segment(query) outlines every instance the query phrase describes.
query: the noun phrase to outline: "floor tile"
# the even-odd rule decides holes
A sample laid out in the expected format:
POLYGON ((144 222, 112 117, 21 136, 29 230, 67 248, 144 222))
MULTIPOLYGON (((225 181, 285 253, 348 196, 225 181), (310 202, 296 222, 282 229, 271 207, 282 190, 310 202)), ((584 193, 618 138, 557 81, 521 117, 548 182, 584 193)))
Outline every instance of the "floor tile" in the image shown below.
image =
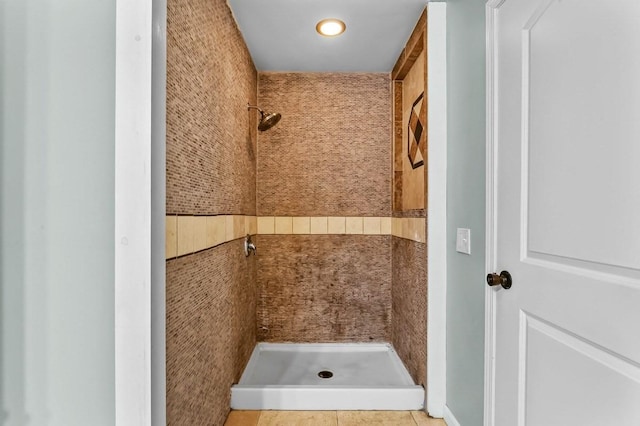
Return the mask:
POLYGON ((397 426, 415 426, 416 424, 412 417, 411 412, 407 411, 338 411, 338 425, 341 426, 378 425, 382 425, 386 426, 390 425, 397 426))
POLYGON ((263 411, 259 421, 258 426, 307 426, 311 425, 316 426, 337 426, 337 419, 335 411, 263 411))
POLYGON ((430 417, 423 411, 412 411, 411 413, 415 422, 419 426, 447 426, 443 419, 435 419, 430 417))
POLYGON ((261 411, 237 411, 233 410, 230 413, 225 423, 225 426, 256 426, 261 416, 261 411))

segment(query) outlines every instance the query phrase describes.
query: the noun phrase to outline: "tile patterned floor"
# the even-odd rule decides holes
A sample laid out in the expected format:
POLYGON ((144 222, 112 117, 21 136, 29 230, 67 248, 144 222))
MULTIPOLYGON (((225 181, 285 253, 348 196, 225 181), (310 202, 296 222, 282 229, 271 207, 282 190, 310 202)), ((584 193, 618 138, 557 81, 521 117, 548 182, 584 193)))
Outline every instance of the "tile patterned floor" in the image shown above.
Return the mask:
POLYGON ((447 426, 443 419, 435 419, 428 417, 423 411, 231 411, 224 426, 330 426, 351 426, 370 425, 393 426, 447 426))

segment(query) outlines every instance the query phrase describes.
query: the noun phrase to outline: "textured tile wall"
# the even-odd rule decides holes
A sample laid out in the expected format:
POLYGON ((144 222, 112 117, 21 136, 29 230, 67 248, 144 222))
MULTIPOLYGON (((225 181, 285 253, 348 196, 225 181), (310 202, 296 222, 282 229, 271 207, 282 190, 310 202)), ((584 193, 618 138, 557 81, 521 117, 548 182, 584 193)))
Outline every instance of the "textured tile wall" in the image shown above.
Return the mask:
POLYGON ((186 255, 167 262, 167 418, 169 425, 222 425, 229 410, 230 385, 238 380, 256 341, 256 260, 244 257, 241 240, 228 241, 225 222, 225 242, 208 250, 222 239, 217 233, 216 219, 204 216, 229 215, 235 231, 237 218, 245 220, 242 215, 255 216, 256 113, 247 111, 247 102, 255 103, 257 90, 257 73, 225 0, 169 0, 167 7, 167 215, 181 215, 167 221, 167 232, 171 237, 168 255, 186 255), (213 232, 201 232, 200 228, 213 232))
POLYGON ((386 223, 385 232, 390 233, 388 218, 391 214, 391 83, 389 74, 289 73, 260 73, 258 80, 258 101, 265 110, 282 112, 282 121, 271 130, 258 136, 257 193, 259 268, 258 340, 302 342, 346 342, 389 341, 391 318, 391 248, 389 235, 353 235, 367 233, 382 234, 382 223, 386 223), (376 218, 381 221, 374 233, 364 225, 374 228, 376 218), (263 235, 272 233, 300 235, 263 235))
POLYGON ((415 381, 419 384, 426 384, 427 315, 427 250, 425 244, 393 236, 392 241, 392 267, 393 275, 392 298, 392 342, 394 347, 415 381))
POLYGON ((276 127, 258 136, 258 148, 257 183, 258 187, 257 208, 259 216, 391 216, 391 83, 389 74, 278 73, 259 73, 258 99, 263 109, 282 112, 282 120, 276 127))
MULTIPOLYGON (((261 74, 259 78, 224 0, 168 0, 167 157, 167 215, 235 215, 293 217, 290 222, 274 218, 274 232, 301 229, 299 216, 309 217, 309 232, 314 234, 323 219, 328 233, 343 233, 336 218, 345 217, 344 233, 357 232, 348 217, 391 217, 391 82, 387 74, 261 74), (264 109, 281 112, 284 118, 276 128, 260 134, 258 144, 256 111, 246 111, 246 102, 256 103, 256 96, 264 109)), ((409 302, 408 289, 418 284, 416 271, 396 271, 395 281, 408 284, 392 292, 392 244, 419 244, 385 235, 259 235, 256 242, 260 255, 246 260, 242 254, 241 240, 234 240, 197 252, 197 231, 194 235, 193 253, 167 261, 167 411, 169 424, 222 424, 229 408, 229 387, 238 380, 257 338, 269 341, 317 342, 396 341, 392 321, 392 305, 399 322, 411 315, 394 309, 417 309, 409 302)), ((405 328, 411 339, 398 340, 399 351, 414 377, 423 377, 416 360, 424 358, 423 352, 407 353, 417 346, 418 324, 413 322, 405 328)), ((178 218, 168 223, 168 233, 175 235, 175 254, 180 256, 181 227, 178 218)), ((413 268, 407 257, 397 261, 401 268, 413 268)), ((407 231, 395 221, 396 233, 407 231)))
MULTIPOLYGON (((421 16, 394 68, 393 96, 394 100, 393 111, 394 133, 393 137, 394 179, 392 235, 392 343, 416 383, 426 384, 427 324, 427 266, 426 227, 428 219, 426 213, 426 165, 413 170, 407 157, 407 121, 414 99, 424 91, 426 96, 426 63, 428 56, 426 50, 426 10, 421 16)), ((427 159, 426 144, 421 144, 422 158, 427 159)), ((425 108, 422 119, 428 126, 425 108)))
POLYGON ((255 323, 257 292, 254 284, 256 280, 256 257, 244 258, 241 239, 211 249, 167 262, 167 421, 168 425, 222 425, 229 411, 230 386, 238 380, 256 342, 255 323))
POLYGON ((257 318, 259 340, 277 342, 352 342, 391 341, 391 235, 257 235, 259 296, 257 318))
POLYGON ((255 103, 257 88, 257 73, 225 0, 168 0, 167 52, 167 214, 196 214, 199 215, 226 214, 255 215, 255 178, 257 115, 255 110, 247 111, 247 102, 255 103))

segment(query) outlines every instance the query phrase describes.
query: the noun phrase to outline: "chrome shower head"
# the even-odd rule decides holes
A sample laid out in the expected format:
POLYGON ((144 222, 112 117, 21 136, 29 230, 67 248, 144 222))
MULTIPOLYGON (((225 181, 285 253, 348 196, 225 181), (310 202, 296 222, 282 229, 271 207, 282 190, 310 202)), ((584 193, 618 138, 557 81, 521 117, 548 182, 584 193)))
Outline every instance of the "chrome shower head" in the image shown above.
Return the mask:
POLYGON ((266 131, 274 126, 280 121, 281 117, 281 113, 266 113, 261 109, 259 107, 248 104, 248 109, 256 109, 261 113, 260 121, 257 128, 261 131, 266 131))

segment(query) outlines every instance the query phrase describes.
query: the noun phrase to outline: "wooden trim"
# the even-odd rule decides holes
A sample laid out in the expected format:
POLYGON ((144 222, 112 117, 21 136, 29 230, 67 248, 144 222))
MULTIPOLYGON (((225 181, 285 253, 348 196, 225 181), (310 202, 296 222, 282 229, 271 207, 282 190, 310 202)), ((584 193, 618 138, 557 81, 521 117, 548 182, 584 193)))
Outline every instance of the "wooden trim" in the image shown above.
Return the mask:
POLYGON ((392 151, 393 159, 393 187, 392 200, 393 204, 392 209, 393 212, 401 212, 403 209, 403 152, 402 148, 403 138, 403 83, 401 79, 400 81, 393 81, 393 99, 394 97, 393 110, 394 119, 393 126, 392 151))
POLYGON ((426 46, 426 33, 427 9, 425 8, 418 21, 405 47, 401 53, 394 67, 391 75, 393 80, 402 80, 407 74, 415 62, 426 46))
MULTIPOLYGON (((429 87, 428 83, 429 79, 429 52, 426 47, 428 46, 428 34, 427 25, 428 19, 427 12, 428 8, 425 9, 417 25, 422 25, 422 37, 425 56, 424 75, 424 92, 425 112, 422 118, 424 120, 425 126, 423 130, 427 134, 426 141, 422 154, 424 161, 424 189, 425 193, 424 204, 424 209, 428 211, 428 192, 429 183, 428 176, 428 172, 429 138, 429 118, 429 87), (424 17, 424 24, 420 23, 424 17)), ((415 58, 416 58, 420 55, 420 51, 415 58)))
MULTIPOLYGON (((426 49, 428 38, 427 26, 428 14, 428 8, 425 8, 418 20, 411 34, 392 71, 393 110, 392 114, 393 120, 393 137, 392 148, 393 164, 392 209, 394 213, 404 211, 403 198, 403 173, 402 162, 403 124, 402 119, 403 97, 402 91, 403 81, 421 54, 425 51, 424 86, 425 100, 426 104, 425 115, 422 119, 426 123, 424 131, 428 134, 428 53, 426 49)), ((425 193, 428 193, 427 167, 428 161, 428 137, 423 154, 425 164, 424 171, 425 193)), ((428 197, 425 196, 424 209, 415 210, 426 210, 428 206, 428 197)))

